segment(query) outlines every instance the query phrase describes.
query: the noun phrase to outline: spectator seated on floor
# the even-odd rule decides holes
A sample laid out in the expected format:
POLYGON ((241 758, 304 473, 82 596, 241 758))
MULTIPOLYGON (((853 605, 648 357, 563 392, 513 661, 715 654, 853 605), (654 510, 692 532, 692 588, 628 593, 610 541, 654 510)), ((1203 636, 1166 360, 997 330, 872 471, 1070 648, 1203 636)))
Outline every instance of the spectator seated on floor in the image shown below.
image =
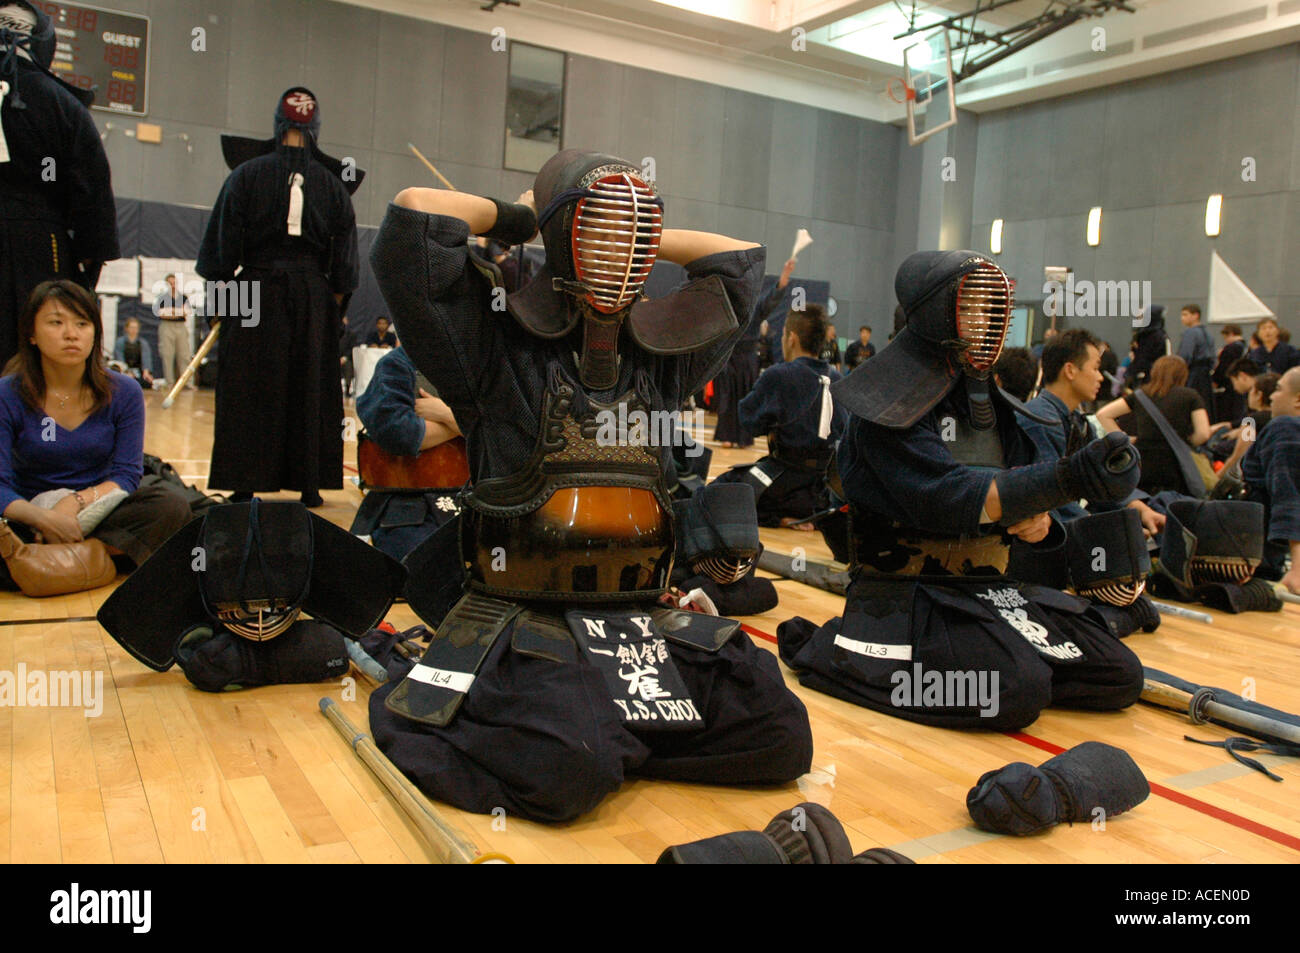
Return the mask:
MULTIPOLYGON (((97 299, 74 281, 62 279, 40 283, 32 292, 19 319, 19 352, 8 364, 0 381, 0 510, 14 533, 25 542, 73 543, 90 537, 99 541, 122 569, 141 564, 191 517, 189 501, 166 484, 141 487, 145 416, 144 397, 135 379, 106 369, 103 357, 103 332, 97 299)), ((9 572, 0 565, 0 588, 15 588, 9 572)))

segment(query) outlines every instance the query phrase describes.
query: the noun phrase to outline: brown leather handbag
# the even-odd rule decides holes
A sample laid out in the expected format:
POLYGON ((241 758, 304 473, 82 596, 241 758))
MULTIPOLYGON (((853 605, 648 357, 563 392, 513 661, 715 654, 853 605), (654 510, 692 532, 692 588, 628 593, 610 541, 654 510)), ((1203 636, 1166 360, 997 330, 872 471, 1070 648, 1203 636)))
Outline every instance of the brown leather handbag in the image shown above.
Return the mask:
POLYGON ((116 568, 104 544, 98 539, 87 539, 72 543, 29 544, 24 542, 4 520, 0 520, 0 552, 14 581, 27 597, 40 597, 67 594, 96 588, 110 584, 116 578, 116 568))

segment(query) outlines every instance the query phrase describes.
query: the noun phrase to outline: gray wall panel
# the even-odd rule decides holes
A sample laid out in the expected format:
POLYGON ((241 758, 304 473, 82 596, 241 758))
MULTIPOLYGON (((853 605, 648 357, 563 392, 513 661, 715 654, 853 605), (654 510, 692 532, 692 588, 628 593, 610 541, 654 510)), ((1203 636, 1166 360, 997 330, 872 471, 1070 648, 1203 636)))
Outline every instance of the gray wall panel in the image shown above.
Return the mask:
POLYGON ((378 224, 382 219, 390 202, 401 190, 411 187, 441 187, 413 155, 387 152, 376 152, 373 167, 367 170, 367 176, 354 198, 354 207, 357 211, 358 222, 378 224), (363 218, 360 211, 363 198, 368 202, 369 214, 363 218))
MULTIPOLYGON (((1284 218, 1281 245, 1281 273, 1278 290, 1280 295, 1300 295, 1300 267, 1297 267, 1296 257, 1297 251, 1300 247, 1300 193, 1292 191, 1286 195, 1284 205, 1284 218)), ((1287 320, 1296 322, 1296 313, 1292 312, 1286 315, 1287 320)))
POLYGON ((1003 211, 993 216, 1014 219, 1033 217, 1050 199, 1051 164, 1039 144, 1049 144, 1052 127, 1051 112, 1039 103, 1028 107, 1013 116, 1006 132, 1006 146, 1003 158, 1003 168, 1007 185, 1003 193, 1003 211))
MULTIPOLYGON (((786 260, 792 247, 798 228, 805 227, 812 233, 814 224, 809 218, 770 212, 766 214, 766 223, 762 239, 752 235, 746 236, 749 240, 757 241, 761 240, 768 249, 767 273, 772 274, 778 273, 786 260)), ((804 253, 796 272, 802 277, 820 278, 833 281, 834 277, 815 267, 803 267, 811 260, 812 252, 811 248, 804 253)), ((814 241, 818 241, 818 236, 813 234, 814 241)))
MULTIPOLYGON (((990 222, 998 218, 1006 219, 1005 193, 1010 181, 1006 173, 1006 154, 1008 147, 1008 136, 1011 124, 1009 111, 982 115, 977 143, 977 160, 975 174, 975 188, 972 214, 975 221, 990 222)), ((904 141, 899 148, 902 161, 906 161, 910 148, 904 141)))
POLYGON ((718 147, 718 135, 725 121, 725 96, 723 88, 679 77, 676 81, 676 103, 672 134, 674 149, 674 164, 677 174, 671 186, 675 195, 717 203, 723 170, 722 152, 718 147))
MULTIPOLYGON (((815 220, 807 226, 815 241, 800 259, 800 264, 805 266, 804 273, 826 277, 831 282, 831 295, 848 300, 857 299, 857 276, 859 265, 857 254, 857 234, 860 230, 850 225, 822 220, 815 220)), ((787 249, 777 246, 778 253, 782 255, 789 254, 787 249)), ((844 329, 837 324, 842 337, 844 329)))
MULTIPOLYGON (((310 5, 304 0, 236 0, 232 12, 228 83, 226 87, 226 128, 231 131, 256 130, 258 135, 269 137, 272 133, 272 118, 278 98, 286 89, 303 83, 308 31, 302 29, 288 30, 270 28, 274 24, 307 24, 310 19, 310 5)), ((323 122, 328 121, 330 104, 322 100, 323 122)), ((220 92, 203 84, 216 96, 220 92)))
POLYGON ((1222 191, 1225 196, 1258 194, 1288 188, 1293 129, 1286 124, 1294 114, 1294 105, 1297 99, 1297 67, 1299 46, 1293 45, 1225 63, 1224 73, 1206 86, 1210 89, 1227 89, 1230 93, 1230 106, 1227 117, 1225 143, 1228 176, 1222 191), (1254 183, 1243 182, 1240 175, 1241 159, 1246 154, 1257 159, 1257 177, 1254 183))
POLYGON ((1159 122, 1159 190, 1152 198, 1163 204, 1203 201, 1213 192, 1223 192, 1225 173, 1232 172, 1226 162, 1238 160, 1228 156, 1229 144, 1241 141, 1228 133, 1231 117, 1230 87, 1221 82, 1207 82, 1198 70, 1176 76, 1168 96, 1162 100, 1162 112, 1159 122))
POLYGON ((865 312, 859 315, 857 324, 869 324, 873 329, 873 342, 879 350, 892 330, 892 313, 896 302, 893 290, 893 280, 895 269, 892 265, 894 238, 892 232, 861 228, 856 230, 855 259, 857 263, 855 279, 854 298, 862 303, 865 312))
MULTIPOLYGON (((773 106, 770 149, 770 176, 766 207, 774 211, 812 217, 814 177, 807 173, 816 154, 817 144, 818 111, 803 105, 785 102, 775 102, 773 106)), ((893 182, 894 176, 892 165, 888 170, 887 180, 893 182)))
POLYGON ((505 104, 508 73, 508 53, 491 49, 491 35, 449 29, 445 34, 443 66, 441 80, 443 89, 439 139, 439 155, 451 161, 496 169, 503 167, 505 104))
POLYGON ((1103 212, 1103 240, 1096 252, 1096 276, 1086 276, 1098 281, 1139 280, 1151 280, 1155 213, 1151 208, 1117 209, 1103 212))
POLYGON ((813 213, 816 218, 852 224, 859 216, 855 201, 862 162, 859 122, 852 117, 822 110, 818 112, 818 119, 813 190, 813 213))
POLYGON ((859 122, 859 160, 855 169, 856 193, 854 222, 859 225, 879 230, 892 231, 899 198, 895 177, 900 150, 906 148, 905 132, 899 128, 880 124, 859 122))
POLYGON ((940 248, 953 249, 968 247, 968 236, 971 231, 978 135, 979 117, 975 115, 961 115, 957 126, 947 130, 947 158, 953 159, 946 169, 941 161, 941 186, 944 197, 940 233, 940 248))
MULTIPOLYGON (((764 211, 721 204, 718 208, 718 229, 721 234, 727 235, 741 240, 764 243, 766 234, 766 219, 767 215, 764 211)), ((778 273, 789 251, 774 247, 767 250, 766 273, 773 274, 778 273)), ((670 209, 669 214, 670 225, 672 220, 672 213, 670 209)))
POLYGON ((1151 273, 1156 301, 1166 303, 1169 296, 1204 295, 1208 289, 1209 240, 1204 236, 1204 205, 1199 202, 1155 208, 1151 273))
POLYGON ((1157 77, 1146 82, 1115 87, 1109 90, 1103 136, 1107 146, 1104 163, 1102 206, 1116 208, 1149 206, 1157 203, 1161 180, 1168 158, 1157 134, 1165 100, 1172 82, 1168 77, 1157 77))
MULTIPOLYGON (((1198 232, 1203 261, 1200 271, 1208 275, 1211 248, 1215 249, 1236 273, 1260 297, 1278 295, 1281 289, 1284 256, 1288 271, 1296 268, 1295 247, 1285 248, 1276 238, 1286 234, 1287 208, 1286 195, 1272 194, 1232 199, 1230 209, 1235 223, 1250 222, 1250 228, 1236 227, 1224 230, 1218 239, 1205 238, 1202 230, 1198 232)), ((1206 283, 1208 292, 1208 277, 1201 279, 1206 283)))
MULTIPOLYGON (((163 143, 159 145, 141 144, 129 139, 124 140, 139 168, 151 200, 190 205, 211 205, 215 200, 228 172, 220 150, 218 129, 179 122, 170 122, 165 126, 163 143), (190 136, 189 142, 179 139, 182 134, 190 136)), ((117 194, 126 194, 116 178, 117 166, 114 166, 114 189, 117 194)), ((110 138, 124 139, 119 132, 112 132, 110 138)))
MULTIPOLYGON (((645 158, 654 158, 658 188, 673 194, 677 179, 677 165, 674 154, 673 126, 677 107, 675 78, 661 74, 628 67, 623 73, 617 154, 637 165, 642 165, 645 158)), ((683 182, 689 176, 689 170, 684 170, 683 182)))
POLYGON ((562 137, 564 147, 608 152, 620 150, 619 133, 622 104, 623 75, 627 68, 618 64, 571 54, 567 59, 567 84, 562 137))
MULTIPOLYGON (((751 208, 767 208, 772 164, 774 100, 754 94, 728 89, 725 94, 724 125, 721 148, 726 174, 722 176, 719 200, 722 204, 751 208)), ((812 176, 813 159, 810 154, 805 174, 812 176)))
POLYGON ((504 201, 513 201, 524 192, 532 189, 535 181, 535 174, 510 170, 503 170, 501 174, 500 196, 495 196, 504 201))
MULTIPOLYGON (((1102 196, 1102 174, 1106 144, 1099 132, 1105 128, 1106 98, 1103 92, 1056 101, 1048 116, 1051 179, 1046 193, 1057 212, 1086 213, 1092 206, 1100 204, 1102 196)), ((1040 152, 1042 145, 1029 141, 1019 141, 1010 146, 1029 155, 1040 152)))
POLYGON ((307 26, 307 45, 303 85, 315 92, 321 101, 322 137, 337 142, 369 144, 373 142, 376 107, 376 73, 378 68, 380 14, 372 11, 354 10, 335 3, 313 3, 307 26))
MULTIPOLYGON (((224 100, 221 93, 229 86, 229 63, 232 41, 230 12, 233 5, 227 0, 175 0, 165 4, 154 4, 151 12, 149 107, 151 115, 185 117, 193 121, 224 125, 224 100), (192 29, 203 27, 205 51, 192 50, 192 29), (213 115, 214 103, 219 114, 213 115)), ((274 106, 273 101, 265 111, 268 117, 274 106)), ((122 4, 112 4, 116 9, 123 9, 122 4)))
POLYGON ((667 227, 712 232, 717 232, 719 219, 718 207, 715 203, 689 198, 663 194, 667 227))
POLYGON ((427 156, 441 155, 441 130, 445 29, 440 25, 384 14, 380 19, 378 60, 374 86, 375 99, 369 110, 373 116, 373 147, 378 150, 409 155, 408 143, 412 143, 427 156))

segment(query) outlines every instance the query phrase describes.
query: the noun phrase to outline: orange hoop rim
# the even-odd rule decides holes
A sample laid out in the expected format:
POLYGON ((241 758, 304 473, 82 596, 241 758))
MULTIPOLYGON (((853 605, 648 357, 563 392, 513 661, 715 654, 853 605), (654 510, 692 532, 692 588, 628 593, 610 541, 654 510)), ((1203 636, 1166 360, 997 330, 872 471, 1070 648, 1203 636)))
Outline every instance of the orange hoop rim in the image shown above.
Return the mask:
POLYGON ((916 89, 907 85, 906 80, 901 77, 895 77, 890 79, 887 84, 886 93, 893 101, 899 104, 916 100, 916 89), (894 83, 902 86, 904 93, 904 98, 900 99, 894 94, 894 83))

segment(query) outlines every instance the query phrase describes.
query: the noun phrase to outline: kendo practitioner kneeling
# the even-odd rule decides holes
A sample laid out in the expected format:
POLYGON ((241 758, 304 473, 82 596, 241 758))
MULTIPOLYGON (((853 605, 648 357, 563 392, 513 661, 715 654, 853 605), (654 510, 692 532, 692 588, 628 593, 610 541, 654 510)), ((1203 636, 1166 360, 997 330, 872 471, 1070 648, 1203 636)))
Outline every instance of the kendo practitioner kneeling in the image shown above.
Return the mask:
POLYGON ((412 606, 437 632, 421 661, 370 696, 371 727, 378 746, 430 796, 480 814, 499 809, 536 820, 565 821, 592 809, 629 776, 731 784, 787 783, 809 769, 813 747, 806 709, 785 686, 776 659, 753 645, 732 620, 655 607, 669 580, 674 550, 672 507, 665 484, 671 448, 646 445, 644 420, 675 410, 716 373, 742 332, 736 317, 750 315, 763 271, 764 248, 720 235, 662 229, 663 202, 635 165, 607 155, 565 150, 549 160, 518 204, 433 189, 406 189, 389 208, 372 250, 373 270, 412 359, 448 403, 466 437, 473 488, 461 496, 462 514, 407 558, 412 606), (466 241, 474 234, 520 244, 541 229, 548 260, 529 285, 507 297, 496 267, 470 257, 466 241), (686 266, 689 283, 664 299, 643 300, 640 291, 657 256, 686 266), (451 588, 450 609, 433 604, 451 588))
POLYGON ((1046 544, 1060 529, 1047 512, 1073 499, 1122 500, 1138 482, 1137 458, 1123 435, 1109 435, 1062 459, 1034 465, 1035 446, 1018 424, 1007 399, 989 380, 1003 345, 1012 306, 1009 280, 992 262, 973 251, 917 252, 901 265, 894 286, 909 323, 881 353, 832 388, 836 401, 853 415, 838 453, 838 472, 850 507, 857 563, 844 614, 818 629, 800 618, 779 627, 780 653, 805 685, 898 717, 943 727, 1012 730, 1028 726, 1049 704, 1096 710, 1120 709, 1137 701, 1143 682, 1140 661, 1110 631, 1094 605, 1058 590, 1006 577, 1010 536, 1028 545, 1046 544))
POLYGON ((842 378, 837 370, 817 356, 829 327, 823 307, 810 303, 804 310, 791 311, 786 320, 782 342, 784 362, 773 366, 759 378, 754 388, 739 404, 740 421, 747 431, 768 435, 769 453, 755 463, 737 466, 720 475, 715 482, 745 482, 753 486, 760 525, 776 527, 808 519, 826 507, 826 474, 834 448, 843 433, 848 416, 844 410, 835 408, 829 386, 842 378))

